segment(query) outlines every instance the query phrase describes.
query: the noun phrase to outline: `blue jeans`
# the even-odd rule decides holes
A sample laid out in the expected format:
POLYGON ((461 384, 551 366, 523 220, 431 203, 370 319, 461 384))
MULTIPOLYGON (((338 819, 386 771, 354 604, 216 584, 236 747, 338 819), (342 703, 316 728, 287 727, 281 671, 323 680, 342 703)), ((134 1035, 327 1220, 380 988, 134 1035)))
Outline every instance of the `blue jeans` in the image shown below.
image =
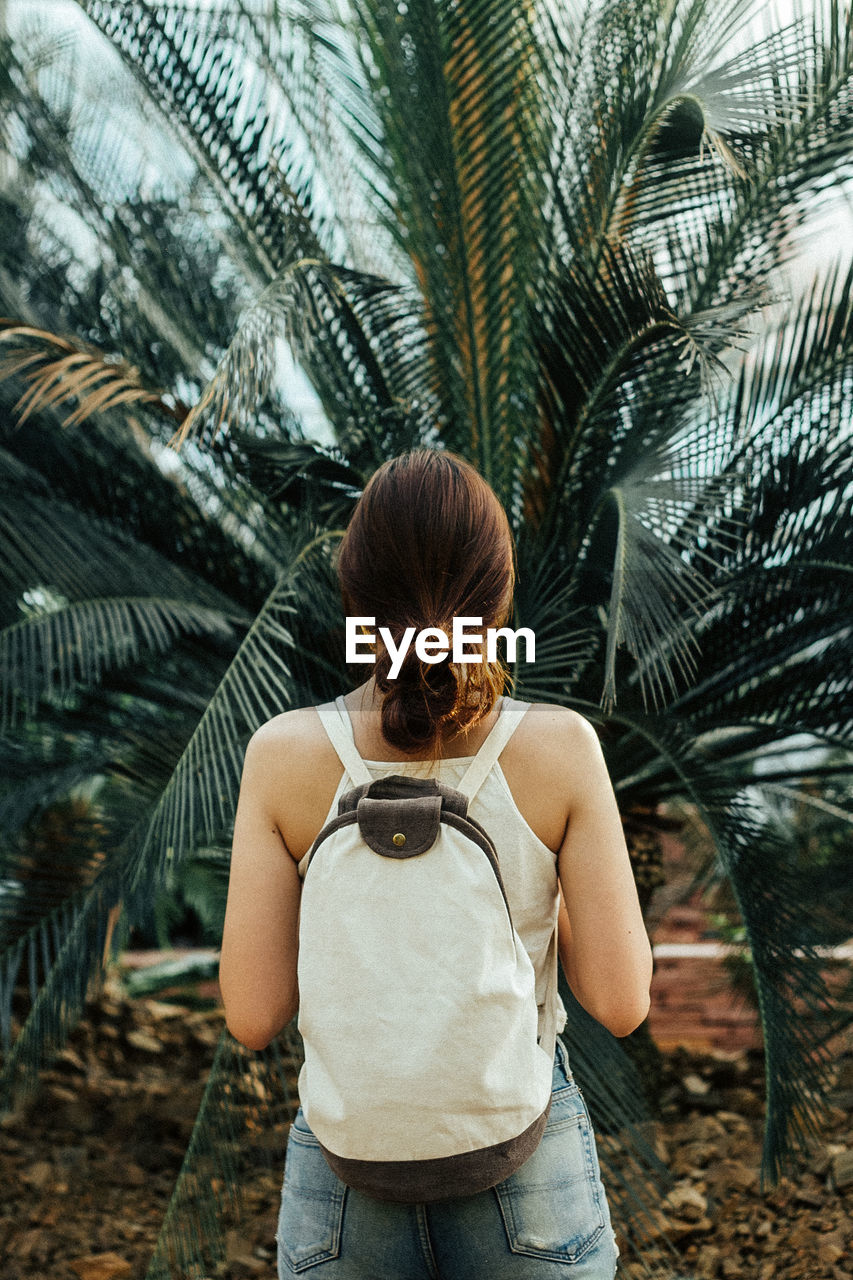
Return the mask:
POLYGON ((290 1131, 277 1237, 279 1280, 305 1274, 307 1280, 485 1280, 613 1280, 618 1255, 586 1105, 570 1073, 565 1047, 557 1042, 551 1112, 537 1152, 509 1178, 492 1189, 473 1196, 422 1204, 381 1202, 347 1187, 331 1171, 300 1110, 290 1131))

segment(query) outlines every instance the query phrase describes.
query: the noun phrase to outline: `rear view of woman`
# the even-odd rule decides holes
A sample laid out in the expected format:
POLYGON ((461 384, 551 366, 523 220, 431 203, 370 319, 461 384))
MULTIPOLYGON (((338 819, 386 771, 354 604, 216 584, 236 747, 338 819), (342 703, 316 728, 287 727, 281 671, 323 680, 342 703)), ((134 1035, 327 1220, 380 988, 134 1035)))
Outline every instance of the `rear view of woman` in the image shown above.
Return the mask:
MULTIPOLYGON (((308 707, 278 716, 257 731, 247 749, 236 823, 220 973, 228 1027, 248 1048, 263 1048, 300 1008, 297 975, 300 897, 309 851, 344 795, 360 784, 393 775, 434 778, 469 797, 468 813, 493 840, 512 923, 533 968, 539 1043, 553 1059, 552 1095, 545 1131, 534 1151, 511 1175, 487 1190, 411 1203, 382 1200, 347 1185, 333 1173, 300 1108, 289 1138, 278 1235, 278 1276, 372 1280, 613 1280, 617 1251, 586 1107, 571 1074, 567 1049, 558 1038, 566 1017, 557 993, 557 953, 579 1003, 619 1037, 633 1030, 648 1013, 651 956, 613 794, 596 735, 586 720, 564 707, 518 702, 502 695, 503 670, 482 651, 480 662, 423 661, 412 643, 391 679, 392 655, 379 643, 367 683, 322 709, 308 707)), ((376 619, 398 649, 409 628, 452 631, 454 618, 482 619, 479 631, 505 626, 510 616, 514 575, 512 537, 500 501, 472 467, 444 450, 421 450, 390 460, 370 479, 339 551, 339 574, 347 616, 376 619)), ((441 1074, 444 1062, 437 1059, 428 1069, 441 1074)))

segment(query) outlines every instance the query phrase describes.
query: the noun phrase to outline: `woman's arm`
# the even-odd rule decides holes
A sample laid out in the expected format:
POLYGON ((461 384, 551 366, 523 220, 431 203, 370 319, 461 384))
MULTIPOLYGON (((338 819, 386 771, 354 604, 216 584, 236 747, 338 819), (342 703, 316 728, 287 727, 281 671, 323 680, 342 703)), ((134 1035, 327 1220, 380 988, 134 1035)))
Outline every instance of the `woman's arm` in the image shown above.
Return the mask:
POLYGON ((296 967, 298 943, 298 917, 301 886, 296 863, 286 847, 274 815, 276 804, 276 779, 281 777, 281 744, 262 728, 251 740, 246 753, 236 819, 220 963, 219 978, 229 1031, 249 1049, 263 1049, 294 1015, 298 1005, 296 967))
POLYGON ((653 956, 642 915, 617 805, 597 736, 591 726, 581 718, 573 716, 563 722, 565 756, 571 789, 567 830, 558 854, 557 865, 563 900, 558 938, 560 956, 571 990, 581 1005, 616 1036, 628 1035, 648 1015, 653 956))

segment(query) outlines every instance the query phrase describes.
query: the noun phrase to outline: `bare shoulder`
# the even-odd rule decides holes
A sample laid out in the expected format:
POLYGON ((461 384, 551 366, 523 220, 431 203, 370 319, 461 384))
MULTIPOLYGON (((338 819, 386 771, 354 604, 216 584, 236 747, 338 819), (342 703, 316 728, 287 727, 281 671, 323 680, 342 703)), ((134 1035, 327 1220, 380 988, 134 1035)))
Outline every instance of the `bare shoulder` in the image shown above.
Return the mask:
POLYGON ((544 762, 549 760, 565 764, 577 759, 588 760, 591 754, 599 754, 600 750, 598 736, 592 723, 573 709, 555 704, 532 703, 524 717, 515 736, 526 751, 531 751, 544 762))
POLYGON ((594 767, 592 763, 600 752, 596 733, 589 721, 575 711, 559 705, 532 703, 501 755, 501 767, 516 803, 527 823, 547 846, 555 851, 561 846, 569 818, 594 767))
POLYGON ((255 799, 276 823, 288 849, 294 857, 299 857, 308 849, 329 811, 343 768, 313 706, 308 706, 279 714, 258 728, 249 741, 244 762, 242 792, 255 799))
POLYGON ((260 761, 269 761, 282 753, 297 753, 321 746, 328 741, 314 706, 294 709, 277 715, 259 727, 252 736, 247 747, 247 754, 260 761))

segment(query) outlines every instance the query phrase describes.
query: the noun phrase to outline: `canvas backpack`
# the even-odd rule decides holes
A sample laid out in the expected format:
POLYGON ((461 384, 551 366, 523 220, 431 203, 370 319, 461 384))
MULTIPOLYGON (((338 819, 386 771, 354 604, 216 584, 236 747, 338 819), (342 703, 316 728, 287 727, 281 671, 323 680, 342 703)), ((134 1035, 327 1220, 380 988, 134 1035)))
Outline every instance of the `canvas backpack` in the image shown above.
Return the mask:
POLYGON ((493 841, 467 810, 527 706, 504 698, 501 715, 456 790, 433 779, 394 775, 374 779, 356 750, 341 699, 317 710, 353 784, 309 851, 300 907, 298 978, 300 997, 299 1027, 306 1050, 298 1087, 303 1112, 332 1169, 342 1181, 379 1199, 419 1202, 473 1194, 504 1180, 533 1153, 544 1130, 550 1101, 555 1036, 540 1044, 533 964, 513 925, 493 841))

